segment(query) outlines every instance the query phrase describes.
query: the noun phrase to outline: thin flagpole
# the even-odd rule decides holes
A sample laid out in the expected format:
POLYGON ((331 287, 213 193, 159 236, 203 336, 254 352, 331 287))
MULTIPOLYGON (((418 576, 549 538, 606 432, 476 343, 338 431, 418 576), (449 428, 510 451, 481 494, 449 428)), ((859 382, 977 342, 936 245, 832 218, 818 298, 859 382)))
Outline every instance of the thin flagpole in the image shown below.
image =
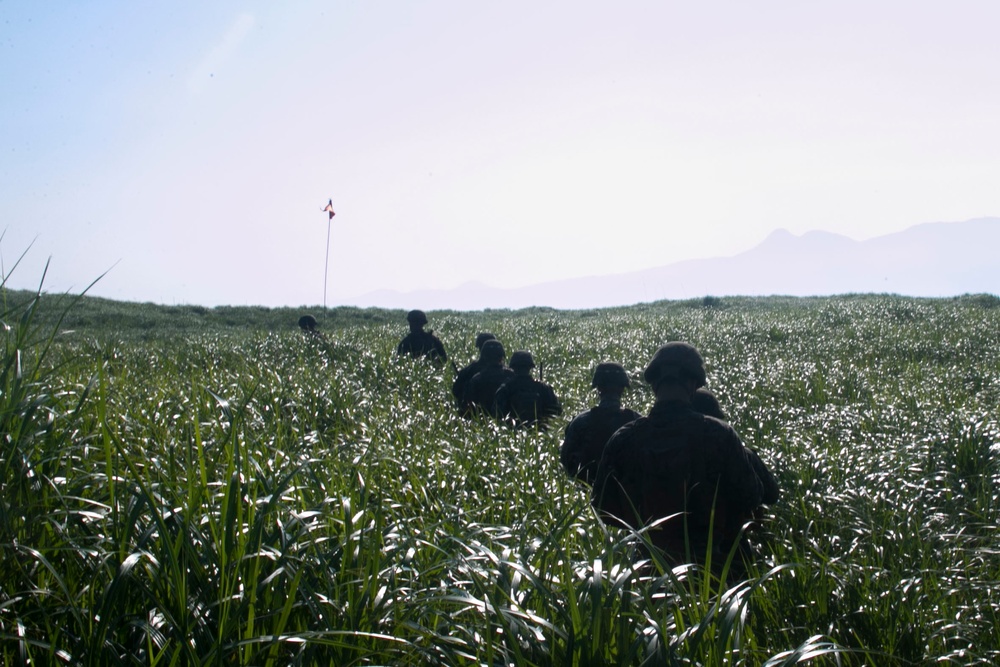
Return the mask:
POLYGON ((330 236, 330 232, 332 225, 332 219, 328 219, 328 231, 326 249, 326 253, 324 273, 323 305, 324 311, 327 307, 327 282, 329 258, 330 236))
POLYGON ((326 207, 321 210, 328 213, 328 229, 325 261, 324 274, 324 281, 323 290, 324 294, 323 299, 323 307, 325 311, 327 307, 327 294, 328 272, 330 240, 332 223, 332 219, 335 214, 332 205, 332 198, 329 199, 326 207))

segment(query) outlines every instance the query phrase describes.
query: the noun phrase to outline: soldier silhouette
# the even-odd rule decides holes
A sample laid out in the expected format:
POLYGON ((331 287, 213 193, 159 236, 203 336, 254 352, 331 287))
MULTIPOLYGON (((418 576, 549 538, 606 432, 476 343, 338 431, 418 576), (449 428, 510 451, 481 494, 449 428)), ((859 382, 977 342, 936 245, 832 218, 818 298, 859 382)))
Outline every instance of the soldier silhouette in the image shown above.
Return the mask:
POLYGON ((428 322, 426 314, 420 310, 412 310, 406 315, 410 330, 409 334, 402 339, 397 347, 397 355, 402 356, 410 356, 414 358, 425 357, 438 363, 442 363, 447 360, 447 355, 443 344, 438 337, 434 335, 432 331, 425 331, 424 327, 428 322))
POLYGON ((604 447, 611 436, 623 425, 639 418, 640 414, 621 405, 623 392, 631 385, 628 375, 619 363, 604 362, 596 367, 592 380, 592 387, 597 390, 599 398, 598 405, 575 417, 566 427, 563 443, 560 448, 560 462, 569 475, 589 484, 593 484, 604 447))
POLYGON ((513 378, 513 371, 504 366, 505 351, 500 341, 494 339, 485 341, 481 349, 480 358, 480 369, 470 380, 463 390, 463 394, 459 407, 461 414, 468 416, 478 412, 495 417, 499 416, 496 400, 498 390, 504 383, 513 378))
MULTIPOLYGON (((660 347, 644 371, 644 379, 653 387, 656 400, 648 415, 623 426, 612 436, 605 447, 592 491, 592 502, 602 520, 611 525, 647 530, 648 538, 670 564, 711 561, 715 570, 734 549, 747 556, 740 543, 744 526, 762 503, 776 501, 776 494, 765 499, 765 485, 759 475, 770 471, 756 469, 749 452, 731 426, 722 420, 697 412, 692 406, 693 396, 707 382, 702 358, 696 349, 687 343, 675 342, 660 347)), ((742 566, 742 558, 734 559, 731 574, 742 566)))
POLYGON ((526 351, 517 351, 512 354, 509 363, 514 375, 497 390, 496 403, 497 412, 500 417, 508 420, 517 427, 527 427, 532 426, 545 429, 548 421, 551 417, 562 413, 562 407, 551 386, 533 378, 531 372, 535 365, 532 355, 526 351))
POLYGON ((476 347, 479 352, 479 358, 461 369, 456 371, 456 375, 452 385, 452 393, 457 405, 461 410, 463 398, 469 383, 474 376, 483 368, 482 348, 485 343, 490 340, 496 340, 495 334, 483 332, 477 335, 475 342, 476 347))

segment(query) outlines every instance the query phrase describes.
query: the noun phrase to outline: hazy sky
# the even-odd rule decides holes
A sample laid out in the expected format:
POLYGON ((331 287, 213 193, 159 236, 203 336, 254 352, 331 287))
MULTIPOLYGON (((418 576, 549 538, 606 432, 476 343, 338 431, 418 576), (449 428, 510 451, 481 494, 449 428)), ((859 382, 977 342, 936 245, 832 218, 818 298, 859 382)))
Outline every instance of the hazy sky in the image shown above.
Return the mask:
POLYGON ((331 306, 376 289, 452 288, 473 280, 504 288, 577 276, 617 273, 748 250, 775 229, 835 231, 859 240, 930 222, 1000 215, 1000 1, 545 2, 399 1, 155 3, 0 0, 0 249, 5 273, 33 241, 26 259, 7 280, 10 287, 36 287, 47 259, 46 291, 78 291, 107 270, 91 293, 112 298, 163 303, 321 305, 328 225, 323 206, 333 198, 327 301, 331 306))

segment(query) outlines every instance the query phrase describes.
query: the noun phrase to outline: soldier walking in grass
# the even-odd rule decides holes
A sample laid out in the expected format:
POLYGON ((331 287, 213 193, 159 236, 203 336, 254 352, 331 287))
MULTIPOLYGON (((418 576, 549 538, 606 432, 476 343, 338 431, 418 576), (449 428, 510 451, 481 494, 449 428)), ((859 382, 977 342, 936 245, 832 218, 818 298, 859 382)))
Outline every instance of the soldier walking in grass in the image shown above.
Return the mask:
POLYGON ((514 376, 498 389, 496 399, 497 412, 501 418, 510 420, 517 427, 532 426, 545 429, 549 418, 562 413, 562 407, 551 386, 533 378, 531 372, 535 365, 532 355, 525 350, 512 353, 509 364, 514 376))
MULTIPOLYGON (((697 390, 705 384, 706 376, 702 356, 688 343, 672 342, 659 348, 644 371, 644 379, 652 386, 657 400, 648 415, 622 427, 607 442, 592 491, 592 502, 603 522, 636 530, 647 528, 650 542, 661 551, 668 563, 705 563, 710 556, 714 569, 719 568, 734 549, 744 552, 740 545, 743 528, 763 502, 776 501, 776 495, 765 498, 763 484, 740 438, 728 423, 695 411, 691 404, 697 390)), ((742 567, 742 558, 736 558, 730 574, 742 567)))
POLYGON ((437 363, 443 363, 448 359, 442 341, 429 330, 425 332, 424 327, 428 322, 426 314, 420 310, 412 310, 406 315, 410 330, 409 334, 402 339, 397 347, 397 355, 402 356, 410 356, 414 358, 425 357, 437 363))
POLYGON ((607 362, 598 364, 592 379, 592 387, 598 391, 599 404, 576 417, 566 426, 564 440, 560 449, 560 462, 568 474, 588 484, 594 483, 598 466, 605 446, 610 437, 623 425, 641 417, 639 413, 622 406, 622 394, 631 385, 628 375, 621 364, 607 362))
POLYGON ((494 417, 498 416, 496 401, 497 391, 502 385, 513 377, 513 372, 508 368, 504 366, 505 356, 505 351, 500 341, 493 339, 484 342, 480 352, 480 370, 473 376, 465 387, 459 405, 459 409, 463 416, 470 416, 478 412, 494 417))
POLYGON ((488 332, 478 333, 475 341, 475 345, 480 355, 478 359, 472 362, 460 370, 457 370, 455 378, 452 385, 452 393, 458 406, 461 407, 462 401, 469 383, 474 376, 483 368, 482 352, 482 348, 485 343, 490 340, 496 340, 496 336, 488 332))
POLYGON ((314 316, 307 314, 300 317, 298 321, 298 324, 303 333, 311 337, 327 342, 326 336, 318 329, 318 322, 314 316))
POLYGON ((300 317, 298 321, 298 324, 303 331, 307 333, 311 333, 317 331, 318 325, 317 321, 314 316, 307 314, 300 317))

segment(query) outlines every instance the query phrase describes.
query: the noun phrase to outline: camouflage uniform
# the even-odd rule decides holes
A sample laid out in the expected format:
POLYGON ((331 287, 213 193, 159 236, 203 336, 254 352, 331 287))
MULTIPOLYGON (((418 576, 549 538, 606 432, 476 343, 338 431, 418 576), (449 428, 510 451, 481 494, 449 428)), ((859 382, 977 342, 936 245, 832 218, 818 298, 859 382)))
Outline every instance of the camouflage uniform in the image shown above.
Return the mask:
POLYGON ((765 484, 760 477, 763 471, 772 483, 770 473, 725 421, 698 412, 693 405, 722 413, 711 393, 706 397, 715 403, 714 408, 705 401, 707 392, 697 393, 706 383, 704 364, 699 352, 687 343, 673 342, 660 347, 645 370, 644 377, 658 397, 648 416, 621 427, 606 445, 592 492, 592 503, 604 522, 640 530, 656 522, 648 531, 650 541, 661 550, 670 562, 703 562, 711 549, 713 563, 719 565, 737 545, 742 553, 747 553, 740 539, 741 530, 765 499, 765 484))
POLYGON ((472 378, 478 373, 485 368, 480 359, 476 360, 458 371, 452 385, 452 393, 458 405, 461 406, 462 402, 472 378))
POLYGON ((501 417, 512 418, 520 425, 543 424, 548 418, 562 413, 562 407, 552 388, 548 385, 530 377, 516 375, 499 388, 496 398, 497 410, 501 417))
POLYGON ((638 529, 660 519, 671 517, 648 532, 652 542, 676 562, 704 560, 711 539, 714 558, 723 558, 736 543, 743 524, 750 520, 763 499, 762 485, 740 438, 728 424, 697 412, 683 402, 656 402, 649 415, 624 426, 615 433, 606 445, 593 490, 592 503, 606 522, 638 529))
POLYGON ((562 407, 551 386, 533 379, 530 374, 530 370, 535 365, 529 352, 519 351, 511 355, 509 364, 515 375, 499 388, 496 395, 496 406, 498 415, 502 418, 512 419, 517 426, 538 426, 544 428, 549 417, 562 414, 562 407))
POLYGON ((592 485, 596 478, 597 467, 602 456, 604 447, 613 433, 623 425, 641 417, 640 413, 620 407, 622 394, 631 384, 629 376, 622 365, 614 362, 602 362, 596 366, 591 385, 599 392, 600 400, 598 406, 574 418, 566 428, 563 442, 560 448, 560 461, 568 475, 592 485))
POLYGON ((415 358, 426 357, 436 361, 447 361, 447 355, 441 340, 431 332, 421 330, 411 332, 403 338, 397 347, 397 354, 401 356, 409 355, 415 358))
POLYGON ((426 357, 437 362, 443 362, 447 360, 445 349, 439 338, 429 331, 424 331, 423 327, 428 321, 423 311, 415 310, 408 313, 407 318, 411 329, 410 333, 401 340, 397 347, 397 355, 402 356, 408 355, 414 358, 426 357))
POLYGON ((560 462, 568 474, 589 484, 594 483, 598 466, 605 446, 609 439, 620 427, 641 417, 641 415, 633 410, 621 407, 620 396, 605 396, 597 406, 577 416, 567 425, 563 442, 560 448, 560 462))
POLYGON ((302 315, 297 322, 304 334, 323 342, 327 342, 326 336, 318 328, 317 320, 311 315, 302 315))
POLYGON ((452 392, 457 404, 461 407, 466 390, 470 381, 478 372, 486 367, 482 355, 482 347, 488 341, 497 339, 493 334, 484 332, 477 335, 476 342, 476 346, 480 353, 480 357, 457 372, 452 385, 452 392))
POLYGON ((497 362, 479 371, 469 382, 462 401, 462 411, 466 413, 478 410, 493 417, 500 416, 496 400, 499 388, 514 377, 514 372, 497 362))

